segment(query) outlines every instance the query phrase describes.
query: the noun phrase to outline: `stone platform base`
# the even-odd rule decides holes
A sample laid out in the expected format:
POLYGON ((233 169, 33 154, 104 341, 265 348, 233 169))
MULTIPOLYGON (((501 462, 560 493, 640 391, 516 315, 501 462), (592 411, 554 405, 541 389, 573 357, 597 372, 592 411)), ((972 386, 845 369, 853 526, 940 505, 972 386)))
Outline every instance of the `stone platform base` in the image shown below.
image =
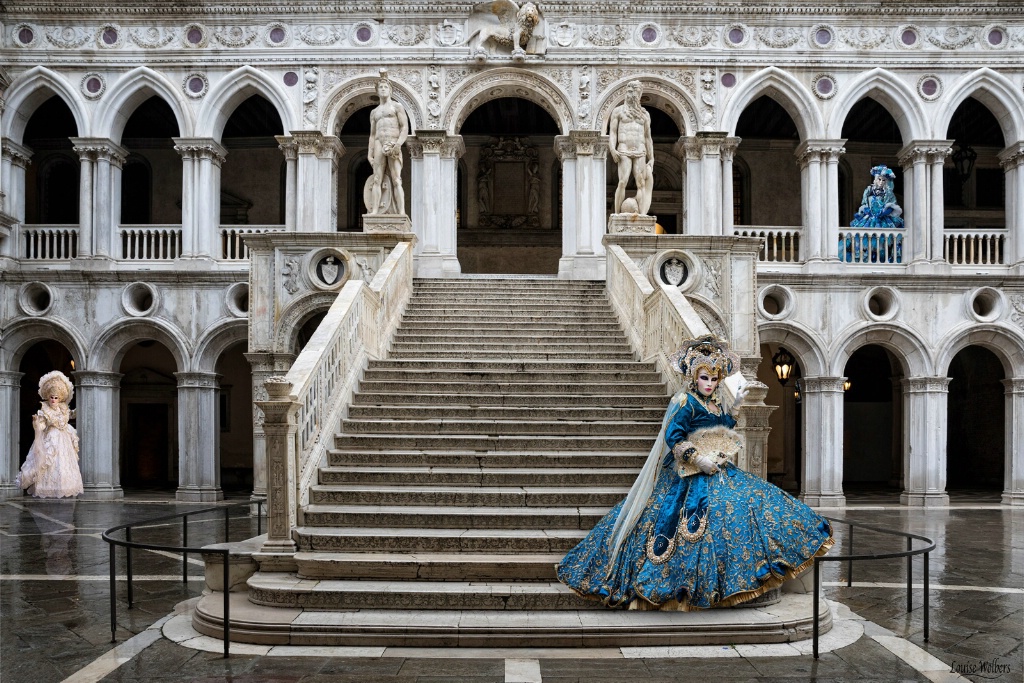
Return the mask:
MULTIPOLYGON (((609 609, 532 611, 363 609, 333 612, 259 606, 249 602, 244 592, 230 595, 231 641, 245 643, 307 645, 423 647, 594 647, 680 645, 714 645, 791 642, 812 637, 812 594, 783 593, 779 603, 764 607, 686 612, 641 612, 609 609)), ((212 592, 201 598, 192 617, 194 629, 203 634, 220 639, 223 625, 222 592, 212 592)), ((832 625, 831 611, 823 600, 818 602, 821 634, 828 632, 832 625)))

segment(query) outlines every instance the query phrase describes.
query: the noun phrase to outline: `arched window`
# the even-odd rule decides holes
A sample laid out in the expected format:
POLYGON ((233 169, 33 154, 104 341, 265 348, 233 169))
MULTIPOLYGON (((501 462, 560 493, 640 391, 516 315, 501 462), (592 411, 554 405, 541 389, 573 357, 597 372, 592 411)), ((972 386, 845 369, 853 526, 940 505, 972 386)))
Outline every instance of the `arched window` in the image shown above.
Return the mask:
POLYGON ((79 185, 80 163, 69 156, 62 154, 54 154, 44 161, 38 172, 39 188, 37 195, 37 215, 41 224, 79 224, 79 185))
POLYGON ((152 172, 148 161, 142 156, 133 154, 128 157, 122 169, 121 194, 121 224, 128 225, 150 224, 152 220, 152 172))
POLYGON ((750 225, 750 171, 745 161, 737 155, 733 161, 732 171, 733 193, 733 225, 750 225))

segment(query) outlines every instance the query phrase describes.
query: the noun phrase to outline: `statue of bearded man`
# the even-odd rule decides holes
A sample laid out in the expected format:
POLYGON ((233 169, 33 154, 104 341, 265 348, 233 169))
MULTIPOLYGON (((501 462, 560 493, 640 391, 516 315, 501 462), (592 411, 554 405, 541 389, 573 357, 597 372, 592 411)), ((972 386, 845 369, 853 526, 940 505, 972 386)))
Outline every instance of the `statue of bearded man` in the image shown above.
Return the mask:
POLYGON ((614 201, 614 213, 621 213, 629 178, 632 173, 636 186, 636 214, 647 215, 651 204, 653 188, 653 172, 654 154, 650 115, 641 107, 642 83, 634 79, 627 84, 625 102, 612 111, 609 127, 609 153, 618 170, 618 181, 614 201))

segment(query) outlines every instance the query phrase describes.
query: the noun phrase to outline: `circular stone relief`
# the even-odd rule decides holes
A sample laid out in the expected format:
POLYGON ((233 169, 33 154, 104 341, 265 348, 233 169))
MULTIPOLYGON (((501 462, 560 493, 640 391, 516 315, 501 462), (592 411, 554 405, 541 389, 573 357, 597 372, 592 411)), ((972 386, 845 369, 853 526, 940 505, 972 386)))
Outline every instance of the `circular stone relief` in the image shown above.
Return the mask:
POLYGON ((901 27, 896 31, 894 43, 900 48, 905 49, 914 49, 920 47, 920 34, 917 27, 908 25, 901 27))
POLYGON ((352 42, 358 46, 368 46, 374 44, 376 37, 376 32, 373 26, 368 23, 360 23, 355 26, 352 35, 352 42))
POLYGON ((249 306, 249 285, 245 282, 240 282, 232 285, 228 288, 225 294, 225 303, 227 308, 233 316, 243 318, 248 316, 249 306))
POLYGON ((816 76, 812 85, 812 89, 816 96, 821 99, 826 100, 834 96, 837 90, 837 84, 835 78, 829 74, 820 74, 816 76))
POLYGON ((672 249, 657 254, 648 267, 648 276, 655 282, 684 291, 692 289, 697 281, 700 268, 689 253, 676 249, 672 249))
POLYGON ((307 276, 314 287, 321 290, 335 290, 342 286, 349 278, 351 269, 349 264, 351 259, 343 250, 332 248, 324 248, 313 253, 309 258, 306 269, 307 276))
POLYGON ((925 75, 920 78, 918 82, 918 93, 923 99, 931 101, 936 99, 942 94, 942 85, 941 81, 937 76, 931 75, 925 75))
POLYGON ((34 316, 42 316, 50 312, 54 302, 54 295, 50 286, 42 282, 27 282, 19 289, 17 302, 19 308, 25 315, 34 316))
POLYGON ((735 86, 737 81, 735 74, 728 72, 721 75, 721 82, 723 86, 727 88, 731 88, 735 86))
POLYGON ((749 41, 751 33, 744 24, 737 24, 728 25, 723 32, 723 38, 726 46, 737 48, 745 46, 749 41))
POLYGON ((88 99, 96 99, 102 96, 105 89, 105 80, 102 75, 95 73, 89 73, 82 78, 81 85, 82 92, 88 99))
POLYGON ((634 39, 636 44, 642 47, 655 47, 661 43, 663 33, 660 27, 653 23, 643 23, 637 29, 634 34, 634 39))
POLYGON ((1006 307, 1004 296, 999 290, 991 287, 981 287, 967 293, 967 312, 970 317, 979 322, 991 322, 997 320, 1002 314, 1006 307))
POLYGON ((16 27, 13 32, 14 35, 18 44, 23 47, 32 47, 36 43, 37 35, 33 27, 23 24, 16 27))
POLYGON ((1009 43, 1008 33, 1005 27, 1001 25, 991 25, 984 28, 981 35, 985 37, 978 42, 985 48, 997 50, 1006 48, 1009 43))
POLYGON ((282 24, 271 24, 266 29, 264 33, 265 43, 273 47, 282 46, 288 40, 288 32, 286 27, 282 24))
POLYGON ((832 26, 823 24, 812 27, 810 34, 811 40, 809 41, 811 45, 820 49, 826 49, 834 47, 836 33, 832 26))
POLYGON ((299 78, 297 73, 293 71, 288 71, 283 76, 283 81, 285 85, 290 87, 296 85, 298 82, 299 78))
POLYGON ((205 47, 208 42, 208 34, 205 28, 198 24, 189 24, 183 29, 182 36, 184 44, 188 47, 198 48, 205 47))
POLYGON ((159 292, 152 284, 141 282, 135 282, 126 286, 122 292, 121 300, 122 306, 126 313, 136 317, 149 316, 157 309, 159 302, 159 292))
POLYGON ((204 96, 208 90, 209 86, 209 82, 206 76, 200 73, 193 73, 186 76, 183 83, 185 93, 190 97, 198 99, 204 96))
POLYGON ((782 285, 770 285, 762 288, 758 295, 758 310, 762 317, 769 320, 779 320, 787 318, 793 311, 795 297, 791 289, 782 285))
POLYGON ((866 291, 862 298, 862 311, 868 319, 876 321, 885 321, 893 319, 900 310, 900 299, 898 293, 891 287, 879 286, 866 291))
POLYGON ((108 46, 113 46, 119 41, 119 34, 116 28, 111 27, 107 27, 102 30, 101 37, 102 42, 108 46))

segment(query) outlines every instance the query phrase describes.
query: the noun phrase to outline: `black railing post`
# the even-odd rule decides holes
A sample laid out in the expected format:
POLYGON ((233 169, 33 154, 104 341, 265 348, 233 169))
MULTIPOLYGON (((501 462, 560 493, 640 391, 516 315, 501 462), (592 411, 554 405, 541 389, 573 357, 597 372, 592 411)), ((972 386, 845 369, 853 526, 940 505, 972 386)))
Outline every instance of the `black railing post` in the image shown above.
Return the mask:
MULTIPOLYGON (((852 587, 852 576, 853 560, 851 559, 847 561, 847 587, 852 587)), ((851 555, 855 554, 854 549, 854 528, 852 525, 848 525, 850 541, 850 553, 851 555)))
POLYGON ((816 556, 813 561, 814 581, 812 611, 813 609, 813 657, 818 660, 819 653, 818 649, 819 643, 819 612, 820 584, 820 572, 819 568, 820 564, 816 556))
POLYGON ((130 545, 132 540, 131 531, 131 526, 125 528, 125 538, 129 545, 126 546, 126 568, 127 590, 127 596, 128 608, 131 609, 133 605, 133 582, 132 559, 132 546, 130 545))
POLYGON ((225 506, 224 511, 224 542, 226 543, 230 542, 229 538, 230 538, 229 530, 230 522, 230 512, 231 506, 225 506))
POLYGON ((223 627, 224 649, 224 658, 229 658, 230 629, 229 598, 230 594, 229 575, 229 571, 230 551, 225 549, 224 553, 223 572, 223 627))
POLYGON ((257 536, 262 535, 262 509, 263 505, 262 500, 257 500, 257 536))
MULTIPOLYGON (((188 547, 188 517, 187 513, 182 518, 182 547, 188 547)), ((182 582, 187 585, 188 578, 187 565, 187 552, 182 552, 182 582)))
POLYGON ((115 553, 116 547, 113 542, 108 541, 109 547, 109 578, 110 600, 111 638, 111 643, 116 643, 116 574, 116 562, 115 564, 116 557, 115 553))
MULTIPOLYGON (((912 563, 913 556, 908 554, 907 559, 907 611, 908 613, 912 611, 912 563)), ((913 549, 913 539, 909 537, 907 539, 907 550, 909 554, 913 549)))
POLYGON ((924 562, 923 569, 923 596, 924 618, 924 640, 926 643, 929 639, 929 565, 930 553, 925 552, 923 558, 924 562))

